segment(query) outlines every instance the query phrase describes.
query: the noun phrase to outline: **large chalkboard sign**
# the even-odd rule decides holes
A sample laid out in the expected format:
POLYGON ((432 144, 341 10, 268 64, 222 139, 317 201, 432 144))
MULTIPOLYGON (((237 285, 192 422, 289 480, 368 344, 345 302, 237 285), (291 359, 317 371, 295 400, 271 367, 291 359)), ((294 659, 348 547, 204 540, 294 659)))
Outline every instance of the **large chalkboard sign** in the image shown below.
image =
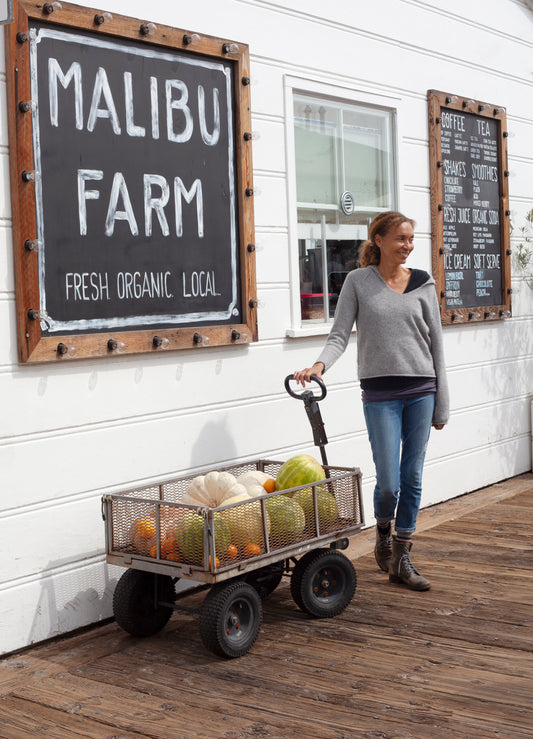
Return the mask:
POLYGON ((18 284, 20 358, 25 362, 99 355, 246 342, 257 339, 250 139, 248 48, 244 45, 63 3, 39 4, 20 0, 8 46, 12 159, 12 184, 18 284))
POLYGON ((433 268, 439 293, 443 323, 460 323, 509 317, 511 312, 508 188, 506 114, 502 107, 432 90, 428 92, 433 250, 433 268))

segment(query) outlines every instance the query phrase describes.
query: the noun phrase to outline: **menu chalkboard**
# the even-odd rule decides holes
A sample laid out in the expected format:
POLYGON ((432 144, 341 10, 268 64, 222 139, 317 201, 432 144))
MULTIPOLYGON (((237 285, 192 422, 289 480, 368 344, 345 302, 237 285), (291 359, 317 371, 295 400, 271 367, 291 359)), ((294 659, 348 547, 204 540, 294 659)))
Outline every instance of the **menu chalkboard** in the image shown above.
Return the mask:
POLYGON ((504 116, 505 112, 502 108, 431 91, 428 95, 430 107, 430 143, 432 178, 432 219, 434 243, 434 269, 437 274, 444 323, 505 317, 510 313, 510 299, 508 295, 508 253, 509 215, 506 204, 507 196, 507 172, 502 163, 507 153, 502 149, 505 138, 504 116))
MULTIPOLYGON (((27 144, 21 129, 30 122, 32 162, 15 174, 20 204, 34 206, 34 233, 22 232, 19 238, 27 245, 20 260, 32 260, 37 282, 22 320, 39 325, 40 340, 48 338, 89 348, 85 335, 109 335, 106 341, 93 340, 89 353, 109 354, 110 339, 133 351, 143 351, 137 332, 145 330, 145 351, 251 340, 256 332, 250 321, 254 301, 251 251, 245 247, 254 240, 251 232, 252 198, 246 194, 250 167, 249 145, 243 145, 243 127, 249 128, 249 108, 242 109, 243 65, 247 60, 247 47, 206 37, 179 31, 127 19, 65 4, 53 4, 47 15, 38 4, 18 2, 18 26, 29 9, 22 40, 19 30, 10 50, 27 71, 26 111, 13 99, 18 150, 27 144)), ((15 95, 20 91, 20 72, 16 81, 15 95)))

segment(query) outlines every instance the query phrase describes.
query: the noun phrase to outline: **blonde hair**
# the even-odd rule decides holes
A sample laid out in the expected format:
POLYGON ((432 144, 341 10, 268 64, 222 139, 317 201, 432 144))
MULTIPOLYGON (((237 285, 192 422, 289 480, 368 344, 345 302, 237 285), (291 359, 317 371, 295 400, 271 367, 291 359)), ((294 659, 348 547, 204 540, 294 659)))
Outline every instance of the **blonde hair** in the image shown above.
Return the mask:
POLYGON ((383 237, 393 228, 400 225, 405 222, 410 223, 414 229, 415 221, 396 211, 386 211, 376 216, 371 223, 369 227, 369 239, 362 244, 359 254, 359 263, 361 267, 366 267, 370 265, 379 265, 381 257, 380 249, 375 242, 376 235, 383 237))

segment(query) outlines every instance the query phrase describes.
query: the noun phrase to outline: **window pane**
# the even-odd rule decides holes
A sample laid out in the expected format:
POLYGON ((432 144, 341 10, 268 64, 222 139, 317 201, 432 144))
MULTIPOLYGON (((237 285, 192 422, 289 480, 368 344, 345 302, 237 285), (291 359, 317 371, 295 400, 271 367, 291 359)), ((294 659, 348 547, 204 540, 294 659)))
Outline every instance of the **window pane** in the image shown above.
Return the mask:
POLYGON ((313 239, 299 239, 300 275, 301 306, 302 318, 324 320, 323 281, 323 268, 322 241, 313 239))
MULTIPOLYGON (((322 241, 299 239, 301 287, 301 303, 302 319, 324 321, 325 302, 323 288, 323 252, 322 241)), ((326 240, 327 250, 327 282, 328 286, 327 303, 329 318, 333 317, 342 285, 348 273, 357 266, 358 254, 362 240, 340 241, 326 240)))
POLYGON ((390 169, 392 160, 390 128, 388 124, 388 116, 354 110, 346 110, 343 115, 344 159, 346 178, 346 189, 352 193, 356 206, 375 206, 390 209, 393 201, 392 180, 390 169))
POLYGON ((332 100, 325 100, 309 95, 295 94, 294 101, 295 149, 298 211, 298 238, 301 308, 302 320, 322 322, 332 320, 340 290, 348 272, 357 267, 359 247, 368 236, 368 224, 377 213, 395 207, 392 123, 392 115, 388 111, 332 100), (347 190, 353 195, 352 208, 341 209, 341 195, 347 190))
POLYGON ((347 274, 357 266, 359 246, 367 236, 367 216, 365 222, 359 225, 352 223, 340 223, 335 212, 311 210, 300 209, 299 214, 299 258, 301 303, 302 319, 324 322, 327 302, 329 318, 333 317, 339 294, 347 274), (324 297, 324 265, 323 244, 325 239, 327 249, 326 280, 328 286, 326 301, 324 297))
POLYGON ((338 201, 337 184, 337 144, 338 116, 337 111, 327 107, 320 102, 298 97, 295 101, 294 119, 295 123, 295 142, 297 185, 297 198, 299 202, 327 204, 334 204, 338 201))

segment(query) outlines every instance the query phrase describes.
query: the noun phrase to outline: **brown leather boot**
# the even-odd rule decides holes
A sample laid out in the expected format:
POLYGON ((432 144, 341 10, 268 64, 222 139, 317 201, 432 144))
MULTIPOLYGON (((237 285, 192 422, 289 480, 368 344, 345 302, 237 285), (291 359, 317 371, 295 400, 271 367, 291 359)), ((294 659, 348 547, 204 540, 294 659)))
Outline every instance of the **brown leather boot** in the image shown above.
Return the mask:
POLYGON ((419 574, 410 560, 410 552, 412 545, 412 541, 401 541, 393 537, 392 542, 392 555, 389 573, 389 582, 400 583, 405 584, 408 588, 419 591, 424 591, 430 589, 430 582, 419 574))
POLYGON ((375 558, 380 569, 385 572, 389 572, 392 555, 392 536, 390 527, 386 533, 376 525, 376 542, 374 550, 375 558))

